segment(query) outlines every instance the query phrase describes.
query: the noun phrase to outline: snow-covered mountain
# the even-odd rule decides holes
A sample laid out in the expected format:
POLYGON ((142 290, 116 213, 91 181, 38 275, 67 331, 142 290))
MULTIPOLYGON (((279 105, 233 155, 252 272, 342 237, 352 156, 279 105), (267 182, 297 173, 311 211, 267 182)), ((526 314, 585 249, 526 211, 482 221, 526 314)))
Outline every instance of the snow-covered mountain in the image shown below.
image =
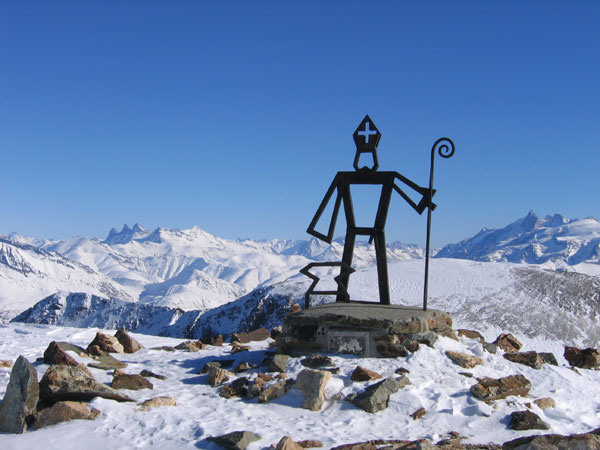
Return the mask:
POLYGON ((445 246, 435 256, 439 258, 456 258, 480 261, 503 261, 545 265, 546 267, 562 270, 566 269, 593 275, 600 275, 600 222, 593 218, 579 219, 569 219, 557 214, 540 218, 531 210, 528 215, 500 229, 490 229, 484 228, 476 235, 458 243, 445 246))
POLYGON ((95 271, 84 265, 66 258, 54 252, 47 251, 28 244, 23 244, 0 237, 0 320, 12 317, 46 296, 59 291, 82 291, 111 298, 118 298, 125 301, 134 301, 120 285, 104 275, 95 271))
MULTIPOLYGON (((522 264, 468 261, 453 259, 434 259, 430 268, 429 307, 450 312, 453 316, 456 328, 470 328, 488 332, 492 334, 507 331, 532 338, 556 340, 572 345, 597 346, 600 336, 600 278, 572 272, 559 272, 522 264)), ((198 338, 219 334, 227 336, 234 332, 279 325, 294 303, 304 304, 304 295, 310 282, 305 277, 297 276, 277 284, 259 288, 237 300, 206 311, 184 311, 108 300, 83 294, 49 297, 18 317, 17 321, 68 326, 117 328, 123 326, 138 332, 177 337, 198 338)), ((390 284, 392 303, 421 307, 422 301, 423 261, 413 260, 390 264, 390 284)), ((379 301, 372 297, 377 285, 376 270, 371 267, 359 271, 351 276, 350 285, 351 298, 370 301, 379 301)), ((313 304, 334 299, 315 298, 313 304)))

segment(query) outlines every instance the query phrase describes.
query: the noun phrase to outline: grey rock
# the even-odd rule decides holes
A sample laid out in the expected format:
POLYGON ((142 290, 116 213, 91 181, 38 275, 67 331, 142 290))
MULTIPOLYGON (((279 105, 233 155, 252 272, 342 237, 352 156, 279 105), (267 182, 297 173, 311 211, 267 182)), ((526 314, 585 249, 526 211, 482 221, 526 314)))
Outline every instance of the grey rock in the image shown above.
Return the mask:
POLYGON ((59 342, 61 341, 57 342, 58 345, 63 351, 68 352, 66 351, 71 351, 82 357, 87 357, 91 356, 85 351, 85 349, 79 346, 65 342, 59 342))
POLYGON ((528 410, 523 411, 518 411, 511 413, 510 417, 510 421, 509 428, 520 431, 524 430, 528 430, 535 429, 546 430, 550 427, 544 422, 541 419, 538 415, 528 410))
POLYGON ((553 353, 549 352, 541 352, 540 351, 539 356, 543 359, 544 363, 550 364, 556 366, 558 366, 558 362, 556 358, 553 353))
POLYGON ((210 385, 214 387, 218 386, 222 384, 230 378, 234 376, 233 373, 215 366, 209 366, 207 374, 207 380, 210 385))
POLYGON ((269 371, 274 372, 285 372, 287 367, 287 362, 291 356, 283 354, 274 354, 273 358, 268 367, 269 371))
POLYGON ((58 402, 48 408, 42 410, 35 415, 35 425, 36 429, 42 428, 71 420, 93 420, 101 415, 100 411, 94 408, 90 409, 86 403, 82 402, 64 401, 66 402, 58 402))
POLYGON ((544 363, 544 359, 535 351, 530 351, 526 352, 522 352, 504 353, 504 358, 512 362, 525 365, 533 368, 538 370, 541 369, 544 363))
POLYGON ((208 437, 207 440, 211 441, 223 448, 227 450, 244 450, 251 443, 262 439, 260 435, 254 433, 249 431, 236 431, 220 436, 212 437, 208 437))
POLYGON ((496 344, 484 342, 482 344, 483 349, 489 353, 494 354, 496 354, 498 347, 496 344))
POLYGON ((2 403, 0 405, 0 432, 15 433, 22 433, 26 427, 26 422, 31 415, 35 413, 39 395, 37 372, 31 363, 23 356, 19 356, 14 364, 2 403))
POLYGON ((386 409, 388 405, 389 397, 396 392, 410 383, 407 377, 403 376, 398 378, 389 378, 368 387, 361 393, 356 396, 352 401, 353 404, 366 411, 366 412, 373 413, 386 409))
POLYGON ((259 393, 258 398, 258 403, 263 403, 268 402, 275 399, 283 396, 292 388, 294 384, 294 380, 289 379, 287 380, 283 379, 278 381, 272 385, 264 389, 259 393))
POLYGON ((219 394, 222 397, 227 398, 238 397, 242 398, 247 396, 248 392, 248 387, 250 383, 249 379, 246 377, 241 377, 226 385, 223 386, 219 394))
POLYGON ((160 380, 166 380, 167 377, 162 375, 156 374, 148 370, 144 369, 140 372, 139 376, 140 375, 147 378, 149 377, 156 378, 160 380))
POLYGON ((90 367, 108 371, 109 370, 121 369, 127 367, 127 363, 118 360, 109 354, 103 354, 100 356, 95 357, 95 362, 88 363, 88 367, 90 367))
POLYGON ((247 333, 240 332, 232 334, 232 340, 243 344, 255 341, 263 341, 270 337, 270 332, 265 328, 260 328, 247 333))
POLYGON ((331 377, 331 373, 326 371, 319 371, 308 369, 303 369, 298 375, 296 381, 296 387, 305 394, 305 399, 302 405, 302 408, 314 411, 319 411, 325 401, 324 388, 331 377))
POLYGON ((137 374, 127 374, 119 370, 115 370, 112 383, 112 388, 115 389, 142 390, 140 389, 153 389, 152 383, 142 376, 137 374))
POLYGON ((554 434, 538 435, 525 437, 506 442, 502 446, 502 450, 552 450, 563 449, 596 450, 600 449, 600 427, 588 433, 568 435, 569 436, 554 434))
POLYGON ((334 365, 334 364, 331 358, 325 355, 315 354, 310 356, 302 359, 300 363, 304 366, 311 369, 318 369, 324 367, 330 367, 334 365))
POLYGON ((230 367, 234 364, 235 360, 233 359, 224 359, 226 360, 222 360, 210 361, 205 364, 203 368, 199 373, 200 374, 207 373, 210 367, 216 367, 224 369, 230 367))

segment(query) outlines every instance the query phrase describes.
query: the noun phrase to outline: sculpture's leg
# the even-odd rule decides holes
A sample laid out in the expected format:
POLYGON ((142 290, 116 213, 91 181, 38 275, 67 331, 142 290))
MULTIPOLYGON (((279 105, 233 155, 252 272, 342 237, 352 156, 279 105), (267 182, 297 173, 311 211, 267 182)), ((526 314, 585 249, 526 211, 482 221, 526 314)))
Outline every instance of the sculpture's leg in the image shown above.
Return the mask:
MULTIPOLYGON (((342 258, 342 262, 346 264, 351 267, 352 263, 356 234, 348 230, 346 235, 344 249, 342 258)), ((341 289, 338 288, 338 293, 336 299, 337 302, 344 302, 350 298, 344 294, 341 289)), ((347 293, 349 282, 349 275, 340 278, 340 285, 342 285, 347 293)))
POLYGON ((388 278, 387 262, 386 247, 385 234, 383 230, 375 231, 375 246, 377 267, 379 288, 380 300, 380 304, 390 305, 389 283, 388 278))

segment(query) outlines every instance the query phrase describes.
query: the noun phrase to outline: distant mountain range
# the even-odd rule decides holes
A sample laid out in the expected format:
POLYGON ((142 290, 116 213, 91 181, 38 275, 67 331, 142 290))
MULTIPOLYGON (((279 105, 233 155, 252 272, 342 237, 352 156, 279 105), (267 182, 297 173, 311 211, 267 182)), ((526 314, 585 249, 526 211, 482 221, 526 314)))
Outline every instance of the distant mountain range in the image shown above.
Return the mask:
MULTIPOLYGON (((280 240, 262 241, 221 239, 198 228, 183 230, 158 228, 150 231, 137 224, 132 227, 125 225, 121 231, 112 228, 105 240, 78 237, 60 241, 40 240, 14 234, 0 238, 0 320, 13 317, 38 301, 60 291, 65 299, 72 291, 151 306, 194 311, 207 311, 288 280, 306 280, 297 273, 299 269, 312 261, 340 261, 344 242, 339 238, 329 245, 313 238, 306 240, 280 240)), ((444 247, 436 253, 436 258, 468 259, 477 261, 537 264, 552 270, 571 271, 600 276, 600 223, 593 218, 572 220, 557 215, 541 218, 531 213, 503 228, 492 230, 484 229, 473 237, 444 247)), ((421 247, 394 242, 388 245, 389 264, 423 258, 424 252, 421 247)), ((372 244, 357 243, 353 265, 358 270, 373 267, 375 257, 372 244)))

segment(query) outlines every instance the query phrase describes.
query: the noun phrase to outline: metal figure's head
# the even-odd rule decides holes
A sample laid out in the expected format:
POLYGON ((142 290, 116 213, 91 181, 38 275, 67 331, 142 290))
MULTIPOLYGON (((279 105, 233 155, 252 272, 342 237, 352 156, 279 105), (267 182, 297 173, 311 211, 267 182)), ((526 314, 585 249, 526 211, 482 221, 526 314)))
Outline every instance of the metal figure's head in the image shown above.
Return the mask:
POLYGON ((375 172, 378 168, 377 146, 381 137, 381 134, 373 123, 367 114, 354 133, 353 138, 357 149, 356 152, 353 165, 354 169, 358 172, 370 173, 375 172), (371 154, 373 162, 371 167, 367 166, 359 167, 359 162, 361 155, 366 153, 371 154))

